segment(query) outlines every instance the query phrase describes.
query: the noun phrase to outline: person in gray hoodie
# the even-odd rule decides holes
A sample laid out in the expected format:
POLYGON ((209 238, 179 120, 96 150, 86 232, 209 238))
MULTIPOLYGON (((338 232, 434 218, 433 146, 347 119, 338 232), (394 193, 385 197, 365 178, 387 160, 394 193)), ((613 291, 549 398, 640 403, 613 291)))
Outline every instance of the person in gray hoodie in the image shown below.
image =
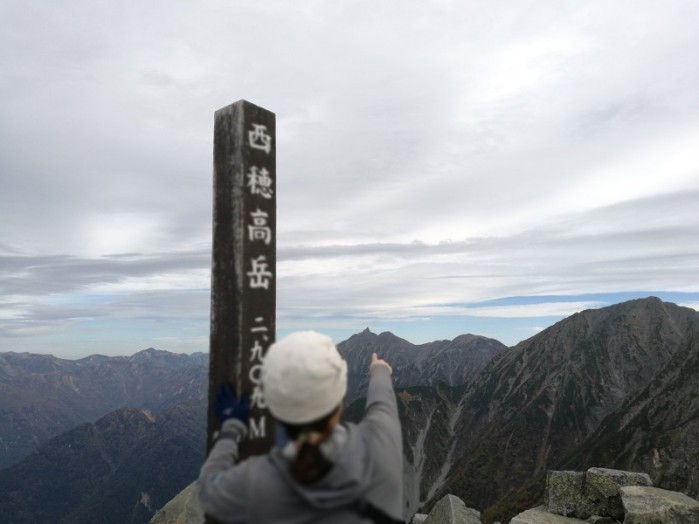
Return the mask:
POLYGON ((369 367, 370 379, 364 416, 358 424, 339 422, 347 383, 347 366, 329 337, 310 331, 291 334, 270 347, 263 361, 262 379, 265 401, 271 413, 285 430, 289 442, 272 448, 269 453, 238 461, 238 443, 247 436, 248 399, 238 400, 228 387, 220 388, 214 405, 222 426, 198 479, 199 501, 204 512, 222 523, 287 524, 317 523, 324 524, 403 523, 402 440, 390 365, 374 353, 369 367))

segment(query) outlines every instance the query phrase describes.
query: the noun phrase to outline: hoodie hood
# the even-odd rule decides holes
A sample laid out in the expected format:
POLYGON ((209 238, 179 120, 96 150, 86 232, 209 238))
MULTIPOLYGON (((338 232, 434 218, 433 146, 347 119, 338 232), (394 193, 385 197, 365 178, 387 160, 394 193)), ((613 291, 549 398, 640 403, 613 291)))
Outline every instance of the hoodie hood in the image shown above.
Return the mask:
POLYGON ((270 454, 270 460, 288 486, 311 506, 320 509, 328 509, 345 507, 362 498, 369 486, 370 475, 368 474, 369 458, 364 446, 359 443, 356 428, 352 423, 347 425, 338 425, 329 439, 321 445, 323 452, 328 459, 333 462, 333 466, 327 474, 316 482, 308 485, 299 484, 290 474, 290 464, 295 458, 295 451, 294 444, 290 443, 283 449, 276 448, 270 454))

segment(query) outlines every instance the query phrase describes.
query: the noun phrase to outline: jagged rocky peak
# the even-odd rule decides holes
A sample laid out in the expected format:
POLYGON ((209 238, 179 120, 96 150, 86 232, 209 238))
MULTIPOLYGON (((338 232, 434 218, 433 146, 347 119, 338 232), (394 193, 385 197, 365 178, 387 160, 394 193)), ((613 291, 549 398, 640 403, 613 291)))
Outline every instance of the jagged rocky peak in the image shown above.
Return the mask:
POLYGON ((379 351, 384 353, 391 354, 395 351, 403 351, 407 348, 414 345, 399 337, 388 331, 377 334, 372 332, 368 327, 361 332, 352 336, 347 340, 339 344, 341 352, 343 348, 347 351, 361 351, 369 354, 373 351, 379 351))
POLYGON ((347 344, 362 343, 366 343, 371 341, 375 341, 378 337, 378 335, 371 331, 369 326, 362 331, 353 335, 343 343, 347 344))
POLYGON ((496 340, 472 335, 462 335, 451 341, 439 341, 416 345, 387 331, 377 335, 367 329, 338 344, 338 349, 348 363, 348 378, 349 388, 347 396, 348 403, 364 395, 368 381, 366 370, 373 352, 378 353, 379 357, 387 360, 393 368, 395 384, 400 387, 422 386, 433 385, 441 382, 449 386, 461 386, 469 382, 493 356, 504 350, 506 346, 496 340))
POLYGON ((366 327, 363 331, 353 336, 362 337, 362 336, 366 337, 371 336, 375 336, 375 334, 371 331, 369 327, 366 327))

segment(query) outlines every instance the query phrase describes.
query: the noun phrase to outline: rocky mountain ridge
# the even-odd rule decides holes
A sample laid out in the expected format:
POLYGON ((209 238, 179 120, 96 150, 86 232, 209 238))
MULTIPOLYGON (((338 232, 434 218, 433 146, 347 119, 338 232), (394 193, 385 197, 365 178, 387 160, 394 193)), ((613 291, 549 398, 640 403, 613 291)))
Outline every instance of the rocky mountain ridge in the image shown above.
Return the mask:
MULTIPOLYGON (((535 503, 542 492, 546 470, 559 468, 582 469, 599 466, 648 472, 659 487, 699 496, 699 348, 699 312, 650 297, 574 314, 520 344, 497 353, 468 384, 455 389, 443 384, 397 389, 404 439, 404 466, 408 511, 429 510, 435 501, 451 493, 463 498, 469 506, 483 512, 484 522, 505 521, 535 503)), ((390 355, 393 348, 401 346, 400 338, 364 332, 352 338, 370 342, 353 345, 362 349, 362 357, 375 349, 390 355), (387 349, 382 348, 381 341, 390 343, 387 349)), ((349 411, 358 417, 361 412, 361 403, 349 411)), ((410 363, 399 362, 399 369, 409 369, 410 363)))
POLYGON ((128 357, 94 355, 78 360, 67 360, 48 355, 9 352, 0 354, 0 469, 11 466, 35 451, 51 438, 85 422, 94 422, 109 412, 125 407, 145 408, 159 411, 192 400, 205 398, 208 372, 208 355, 197 353, 190 355, 180 355, 149 348, 128 357))
POLYGON ((338 349, 348 363, 348 389, 346 400, 349 403, 365 394, 368 383, 367 369, 373 352, 379 353, 381 357, 391 363, 395 385, 402 388, 442 384, 453 387, 465 385, 479 373, 486 363, 496 355, 504 351, 507 347, 495 339, 469 334, 459 336, 452 340, 442 340, 417 345, 409 342, 389 332, 375 334, 367 329, 338 344, 338 349))
MULTIPOLYGON (((449 472, 432 501, 451 492, 464 499, 466 504, 483 512, 484 522, 505 521, 532 504, 542 485, 546 471, 564 464, 579 470, 595 466, 640 470, 656 457, 668 457, 664 468, 673 468, 676 478, 671 484, 668 477, 658 473, 653 480, 657 486, 677 489, 695 497, 699 494, 699 480, 690 471, 699 471, 699 457, 694 451, 698 445, 699 383, 692 367, 699 349, 694 341, 699 333, 699 313, 651 297, 575 314, 493 358, 467 388, 461 400, 449 416, 456 417, 452 431, 446 438, 452 442, 451 463, 443 465, 449 472), (653 406, 667 405, 667 399, 682 395, 686 404, 679 419, 663 414, 668 420, 662 435, 674 434, 674 439, 653 439, 651 426, 640 424, 639 418, 653 406), (626 456, 601 453, 618 428, 634 420, 639 421, 620 446, 630 451, 626 456), (683 423, 675 427, 670 420, 683 423)), ((656 420, 661 421, 661 412, 653 411, 656 420)))

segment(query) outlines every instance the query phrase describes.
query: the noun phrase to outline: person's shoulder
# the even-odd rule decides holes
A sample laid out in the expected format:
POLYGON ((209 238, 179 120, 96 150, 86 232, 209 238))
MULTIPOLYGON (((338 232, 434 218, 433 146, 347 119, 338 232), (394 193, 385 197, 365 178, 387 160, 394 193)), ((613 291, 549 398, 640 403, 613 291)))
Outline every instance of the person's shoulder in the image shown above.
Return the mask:
POLYGON ((249 474, 254 471, 259 471, 275 467, 273 463, 284 460, 277 448, 272 448, 268 453, 257 455, 247 457, 236 464, 236 467, 246 471, 249 474))
POLYGON ((343 422, 341 423, 348 433, 349 433, 353 431, 356 431, 358 424, 353 422, 343 422))
POLYGON ((350 422, 343 422, 342 425, 345 429, 346 433, 346 446, 351 449, 355 448, 364 444, 360 442, 363 440, 364 427, 363 420, 358 423, 350 422))

